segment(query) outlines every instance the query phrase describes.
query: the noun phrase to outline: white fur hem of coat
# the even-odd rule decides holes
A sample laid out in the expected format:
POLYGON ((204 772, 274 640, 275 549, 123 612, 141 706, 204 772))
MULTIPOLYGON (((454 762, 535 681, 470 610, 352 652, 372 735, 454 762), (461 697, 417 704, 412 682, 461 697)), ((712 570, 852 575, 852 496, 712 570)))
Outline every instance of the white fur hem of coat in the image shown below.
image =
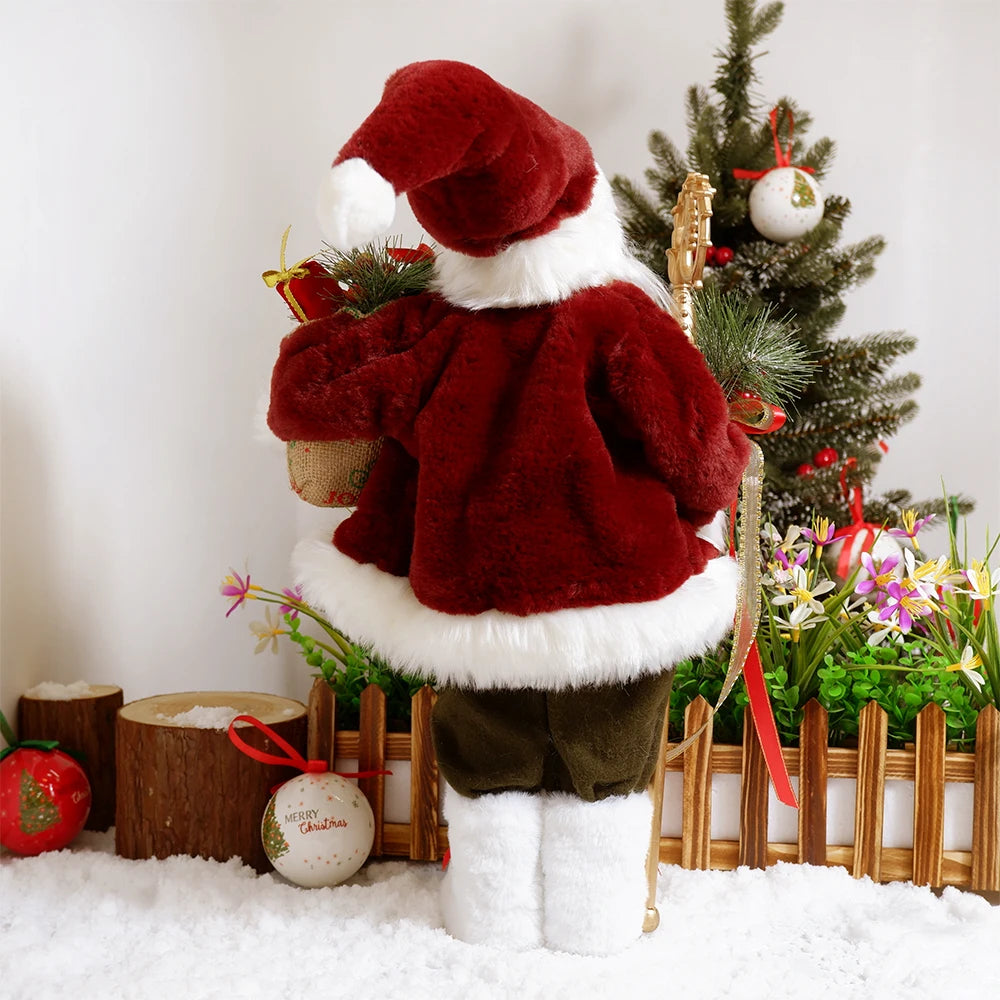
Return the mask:
POLYGON ((369 643, 398 670, 434 677, 440 683, 480 689, 530 687, 553 690, 590 684, 624 682, 674 666, 677 662, 713 647, 726 635, 733 623, 738 581, 738 565, 728 556, 711 560, 705 570, 660 600, 569 609, 523 616, 492 610, 475 615, 452 615, 433 610, 418 601, 407 578, 390 575, 369 564, 360 564, 323 539, 306 539, 296 547, 292 563, 307 602, 324 610, 331 622, 355 641, 369 643))

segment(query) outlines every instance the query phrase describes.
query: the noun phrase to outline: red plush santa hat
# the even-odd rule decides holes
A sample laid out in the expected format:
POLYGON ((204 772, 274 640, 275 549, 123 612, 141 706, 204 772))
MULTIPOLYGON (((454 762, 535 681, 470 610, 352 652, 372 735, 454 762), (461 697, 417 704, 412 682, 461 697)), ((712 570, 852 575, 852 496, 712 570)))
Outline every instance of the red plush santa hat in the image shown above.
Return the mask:
POLYGON ((328 242, 344 250, 384 235, 393 221, 396 195, 406 193, 416 218, 439 244, 471 256, 489 258, 513 243, 553 231, 563 219, 579 214, 590 205, 597 170, 591 149, 582 135, 471 65, 450 61, 428 61, 410 64, 389 77, 379 104, 340 151, 320 195, 320 223, 328 242))

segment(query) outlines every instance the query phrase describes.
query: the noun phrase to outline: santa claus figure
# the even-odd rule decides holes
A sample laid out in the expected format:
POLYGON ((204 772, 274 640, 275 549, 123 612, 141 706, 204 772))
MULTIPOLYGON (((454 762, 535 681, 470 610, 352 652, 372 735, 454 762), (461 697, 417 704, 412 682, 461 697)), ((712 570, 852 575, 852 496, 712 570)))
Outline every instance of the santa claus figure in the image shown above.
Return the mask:
POLYGON ((441 890, 445 927, 456 938, 523 949, 543 946, 583 954, 612 954, 640 936, 644 913, 652 805, 648 791, 674 664, 719 642, 733 622, 737 565, 702 535, 735 497, 749 448, 705 362, 672 318, 663 286, 629 252, 607 182, 582 135, 472 66, 434 60, 406 66, 388 80, 381 101, 339 152, 320 197, 325 237, 340 249, 363 244, 389 230, 397 195, 406 194, 417 218, 439 246, 432 291, 396 301, 361 321, 341 314, 304 323, 284 340, 273 376, 269 426, 281 440, 386 439, 356 509, 330 535, 300 543, 294 558, 303 593, 351 637, 371 644, 398 668, 434 676, 439 694, 432 724, 440 771, 449 786, 446 803, 451 859, 441 890))

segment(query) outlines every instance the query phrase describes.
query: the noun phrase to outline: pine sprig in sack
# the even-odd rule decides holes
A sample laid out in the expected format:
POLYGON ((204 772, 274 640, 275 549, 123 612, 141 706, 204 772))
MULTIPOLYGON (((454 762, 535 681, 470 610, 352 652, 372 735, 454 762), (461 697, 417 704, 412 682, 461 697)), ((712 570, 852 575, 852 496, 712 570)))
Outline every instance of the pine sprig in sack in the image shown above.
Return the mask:
POLYGON ((403 248, 397 238, 382 244, 371 243, 345 252, 327 246, 316 258, 331 276, 339 282, 344 292, 344 301, 339 310, 357 318, 361 318, 402 297, 421 293, 426 290, 433 270, 434 253, 432 248, 422 243, 415 249, 403 248))

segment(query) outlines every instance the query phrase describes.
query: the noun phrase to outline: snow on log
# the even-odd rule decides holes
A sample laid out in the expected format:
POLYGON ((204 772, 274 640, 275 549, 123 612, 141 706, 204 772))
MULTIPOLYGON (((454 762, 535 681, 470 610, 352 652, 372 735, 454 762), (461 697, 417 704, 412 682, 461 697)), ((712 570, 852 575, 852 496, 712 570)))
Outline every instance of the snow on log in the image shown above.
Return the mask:
MULTIPOLYGON (((236 715, 251 715, 268 726, 301 753, 306 749, 307 708, 298 701, 271 695, 242 692, 190 692, 155 696, 125 705, 119 713, 117 731, 117 772, 116 853, 124 858, 139 859, 185 854, 225 861, 236 855, 260 873, 272 870, 261 843, 260 824, 273 787, 298 773, 290 767, 259 763, 239 750, 229 740, 226 729, 236 715)), ((246 725, 239 734, 251 746, 285 758, 288 754, 257 729, 246 725)))

